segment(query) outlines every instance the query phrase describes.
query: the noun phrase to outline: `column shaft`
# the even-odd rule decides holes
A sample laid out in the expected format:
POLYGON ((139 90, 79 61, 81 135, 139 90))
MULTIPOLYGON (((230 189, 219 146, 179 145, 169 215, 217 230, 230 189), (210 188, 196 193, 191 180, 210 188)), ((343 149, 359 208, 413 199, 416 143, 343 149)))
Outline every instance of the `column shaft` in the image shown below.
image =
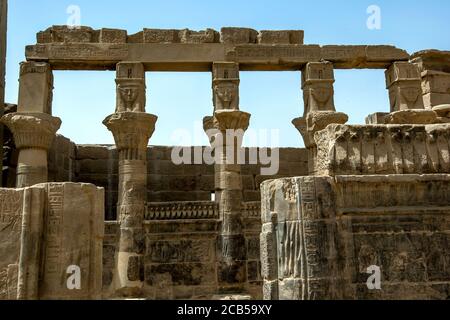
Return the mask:
POLYGON ((117 76, 116 81, 117 89, 116 112, 105 119, 103 123, 113 133, 119 155, 119 179, 118 220, 120 224, 120 234, 116 256, 116 263, 112 289, 117 296, 138 298, 142 296, 142 291, 144 283, 144 268, 145 234, 144 225, 147 189, 147 148, 149 140, 155 130, 156 116, 145 113, 145 76, 144 67, 141 63, 131 62, 122 62, 117 65, 117 76))
MULTIPOLYGON (((4 116, 5 96, 5 85, 6 63, 6 57, 7 35, 7 0, 0 0, 0 117, 4 116)), ((3 153, 3 125, 0 124, 0 149, 3 153)), ((2 183, 2 173, 0 170, 0 187, 2 183)))

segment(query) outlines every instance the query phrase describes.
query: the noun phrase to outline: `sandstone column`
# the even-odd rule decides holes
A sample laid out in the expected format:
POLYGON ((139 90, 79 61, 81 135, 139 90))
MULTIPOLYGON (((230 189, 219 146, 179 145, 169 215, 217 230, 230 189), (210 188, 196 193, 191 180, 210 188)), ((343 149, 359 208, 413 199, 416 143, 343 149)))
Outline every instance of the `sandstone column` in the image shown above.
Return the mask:
POLYGON ((20 65, 20 79, 18 109, 18 113, 8 114, 2 118, 2 122, 8 126, 13 133, 16 146, 19 150, 19 155, 17 173, 17 180, 16 184, 19 188, 33 185, 39 183, 47 182, 47 154, 57 131, 60 127, 61 123, 61 119, 51 116, 51 110, 53 83, 53 77, 50 65, 46 63, 30 62, 25 62, 20 65))
POLYGON ((334 68, 331 62, 323 61, 325 62, 312 62, 307 64, 302 72, 302 86, 304 102, 304 116, 293 120, 294 125, 299 131, 303 137, 305 145, 308 150, 309 158, 309 171, 313 174, 313 166, 316 156, 317 151, 314 139, 314 134, 319 131, 324 129, 331 123, 344 124, 348 121, 348 116, 343 113, 336 112, 334 101, 334 68))
POLYGON ((220 289, 224 292, 231 293, 241 292, 246 281, 246 245, 243 230, 242 211, 243 205, 241 167, 238 161, 238 154, 240 150, 243 136, 249 125, 250 114, 239 111, 239 66, 235 63, 221 62, 213 64, 213 92, 214 116, 204 118, 205 128, 215 149, 217 162, 215 168, 216 201, 218 202, 222 224, 219 245, 220 256, 218 268, 220 289))
MULTIPOLYGON (((4 110, 5 100, 4 102, 5 94, 5 84, 6 58, 7 36, 7 0, 0 0, 0 117, 4 115, 4 110)), ((3 155, 3 127, 4 126, 0 125, 0 150, 2 150, 3 155)), ((0 170, 0 187, 2 183, 2 173, 0 170)))
POLYGON ((144 279, 143 272, 143 256, 145 248, 144 233, 144 218, 147 189, 147 162, 146 158, 148 142, 154 131, 157 117, 153 115, 145 113, 145 74, 143 65, 139 63, 126 63, 117 64, 117 89, 118 95, 116 112, 105 119, 103 123, 113 133, 119 156, 119 191, 118 218, 120 225, 120 234, 118 251, 116 255, 116 268, 113 283, 115 293, 120 296, 131 297, 141 297, 144 279))

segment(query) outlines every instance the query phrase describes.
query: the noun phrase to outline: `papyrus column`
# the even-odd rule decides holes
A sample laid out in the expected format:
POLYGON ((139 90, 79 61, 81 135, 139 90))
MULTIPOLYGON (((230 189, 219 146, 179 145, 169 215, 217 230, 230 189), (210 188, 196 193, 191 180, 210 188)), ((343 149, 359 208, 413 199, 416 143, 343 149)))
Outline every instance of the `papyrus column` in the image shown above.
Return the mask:
POLYGON ((17 187, 24 187, 47 182, 48 172, 48 162, 47 155, 57 131, 61 125, 61 119, 51 116, 52 93, 53 87, 53 77, 50 65, 46 63, 30 62, 25 62, 20 64, 20 70, 18 112, 4 116, 1 121, 7 125, 14 135, 14 141, 19 152, 16 183, 17 187))
POLYGON ((116 267, 113 282, 113 288, 117 295, 128 297, 141 297, 144 280, 143 269, 143 258, 145 249, 144 230, 144 219, 147 189, 147 149, 148 143, 155 129, 157 117, 143 112, 137 112, 133 110, 145 110, 145 106, 138 96, 145 96, 145 87, 141 85, 128 87, 129 82, 125 81, 127 85, 121 88, 123 73, 137 83, 143 83, 139 78, 144 79, 144 70, 142 64, 135 63, 118 64, 117 71, 119 81, 117 81, 118 91, 117 112, 106 118, 103 123, 113 134, 119 155, 119 187, 118 220, 120 224, 120 235, 118 249, 116 255, 116 267))
POLYGON ((219 208, 222 223, 220 239, 220 258, 218 267, 219 275, 219 286, 224 292, 237 291, 241 290, 247 278, 246 260, 247 260, 243 220, 243 205, 242 184, 241 167, 238 161, 238 153, 241 147, 242 138, 249 125, 250 114, 236 110, 219 110, 215 112, 214 119, 216 125, 219 130, 223 145, 216 170, 218 189, 220 191, 219 208))

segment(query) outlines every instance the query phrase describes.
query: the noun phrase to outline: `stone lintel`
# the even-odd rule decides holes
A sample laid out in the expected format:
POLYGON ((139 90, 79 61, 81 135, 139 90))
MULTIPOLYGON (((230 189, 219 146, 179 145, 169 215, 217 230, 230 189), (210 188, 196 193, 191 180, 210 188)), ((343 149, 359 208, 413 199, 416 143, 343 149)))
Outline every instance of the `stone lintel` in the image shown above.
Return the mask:
POLYGON ((388 46, 361 46, 364 50, 359 53, 354 51, 355 46, 332 46, 280 44, 240 44, 236 45, 229 43, 41 43, 26 47, 26 56, 28 61, 45 61, 51 64, 53 70, 116 70, 116 64, 122 61, 138 61, 143 63, 146 71, 211 71, 212 63, 219 61, 227 61, 239 63, 241 71, 289 71, 302 69, 306 63, 326 60, 333 63, 335 69, 366 68, 385 69, 396 61, 408 61, 409 55, 403 50, 388 46))

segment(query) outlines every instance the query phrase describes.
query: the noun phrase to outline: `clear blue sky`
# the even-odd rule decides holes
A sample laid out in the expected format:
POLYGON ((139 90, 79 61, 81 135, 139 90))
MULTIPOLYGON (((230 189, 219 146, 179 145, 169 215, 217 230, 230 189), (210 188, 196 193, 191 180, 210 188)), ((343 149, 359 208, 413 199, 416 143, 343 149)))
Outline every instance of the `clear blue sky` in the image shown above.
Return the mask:
MULTIPOLYGON (((442 0, 414 1, 398 0, 294 1, 280 0, 274 1, 232 0, 222 1, 200 0, 185 1, 177 0, 154 1, 148 0, 70 0, 9 0, 9 21, 6 100, 12 103, 17 103, 19 61, 24 60, 24 49, 26 45, 35 43, 35 33, 52 25, 65 24, 68 18, 67 9, 69 5, 78 5, 81 10, 81 24, 96 28, 107 27, 127 29, 130 34, 146 28, 187 28, 198 30, 210 27, 219 30, 223 26, 240 26, 258 29, 305 29, 305 44, 391 44, 404 49, 410 53, 427 48, 450 50, 450 1, 442 0), (381 30, 369 30, 365 24, 369 16, 365 11, 373 3, 381 8, 381 30)), ((115 110, 115 85, 113 72, 55 72, 54 114, 64 121, 59 132, 78 143, 113 143, 112 135, 101 124, 103 119, 115 110)), ((209 73, 147 73, 147 112, 157 114, 159 118, 156 131, 150 143, 156 145, 173 145, 178 143, 171 138, 174 130, 182 128, 193 132, 195 122, 212 113, 211 89, 211 77, 209 73)), ((280 129, 280 146, 304 146, 301 137, 290 121, 304 113, 299 72, 267 72, 261 73, 241 72, 241 110, 252 113, 251 129, 280 129)), ((368 114, 378 111, 387 111, 389 107, 383 71, 362 70, 336 71, 335 100, 337 109, 350 115, 350 123, 362 123, 368 114)))

